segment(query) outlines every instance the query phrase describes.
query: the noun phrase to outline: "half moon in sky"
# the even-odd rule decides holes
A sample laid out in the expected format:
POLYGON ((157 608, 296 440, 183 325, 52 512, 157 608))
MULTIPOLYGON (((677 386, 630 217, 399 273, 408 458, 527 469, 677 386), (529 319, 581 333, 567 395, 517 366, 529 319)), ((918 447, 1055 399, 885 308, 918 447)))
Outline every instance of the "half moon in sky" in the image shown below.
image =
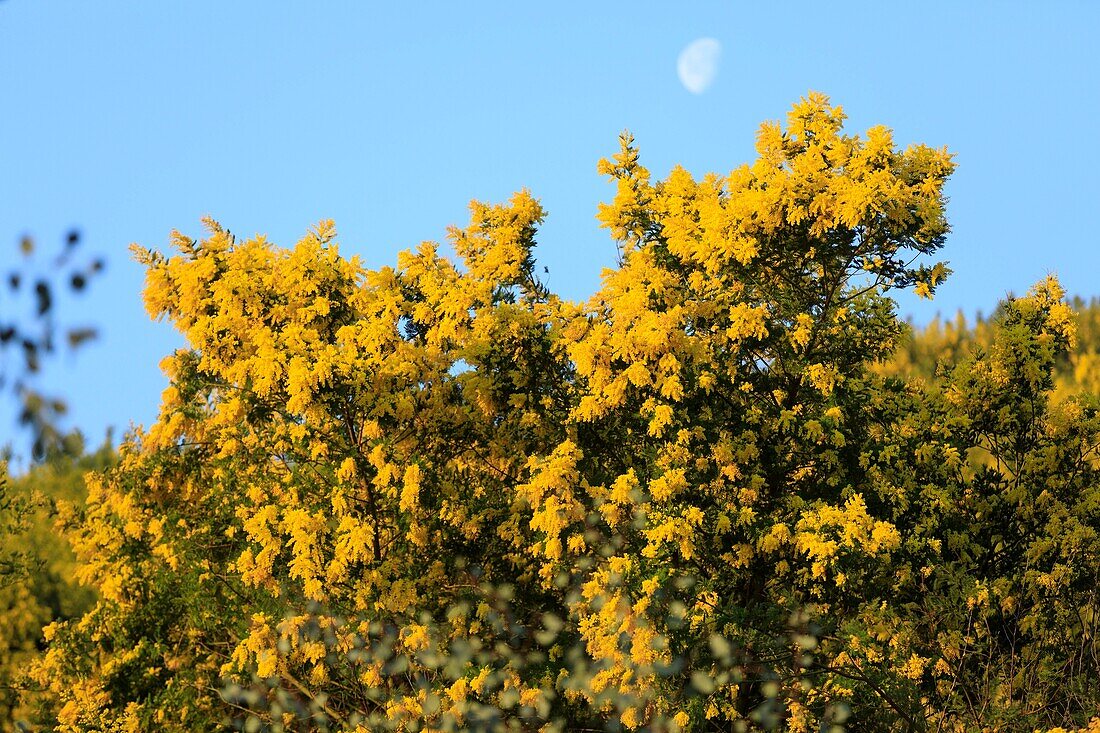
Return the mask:
POLYGON ((721 54, 721 43, 713 38, 699 38, 686 46, 680 54, 678 59, 677 68, 680 81, 687 90, 695 94, 701 94, 711 85, 717 74, 719 61, 721 54))

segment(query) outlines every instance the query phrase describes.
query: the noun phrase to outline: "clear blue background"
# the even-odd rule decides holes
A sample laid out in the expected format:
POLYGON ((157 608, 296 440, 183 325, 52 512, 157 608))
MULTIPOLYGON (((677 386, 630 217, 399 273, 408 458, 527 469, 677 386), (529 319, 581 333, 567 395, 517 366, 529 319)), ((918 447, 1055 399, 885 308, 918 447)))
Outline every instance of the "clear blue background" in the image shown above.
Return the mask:
MULTIPOLYGON (((107 256, 108 270, 84 297, 62 305, 70 323, 92 322, 104 329, 100 343, 49 366, 47 386, 68 396, 75 424, 97 441, 107 427, 152 422, 164 381, 155 364, 180 342, 167 325, 149 323, 140 302, 141 270, 128 259, 129 242, 163 248, 173 227, 198 236, 200 216, 211 214, 239 236, 262 232, 289 246, 320 218, 335 218, 345 254, 361 253, 372 267, 394 263, 397 250, 443 237, 447 224, 464 222, 469 198, 500 200, 527 186, 549 210, 539 255, 557 292, 580 299, 596 289, 601 268, 613 263, 614 247, 594 221, 596 207, 612 190, 594 171, 597 159, 614 151, 619 130, 633 130, 650 170, 662 176, 678 161, 694 172, 727 171, 753 157, 753 135, 760 120, 779 118, 808 89, 824 91, 847 110, 853 132, 881 122, 895 128, 897 141, 948 145, 960 166, 949 187, 953 232, 945 254, 956 272, 932 305, 905 299, 901 311, 923 322, 937 312, 989 310, 1009 291, 1020 292, 1051 270, 1073 294, 1100 295, 1098 97, 1096 37, 1100 26, 1100 3, 671 2, 491 3, 117 2, 2 0, 0 4, 0 270, 16 260, 16 242, 26 232, 53 249, 72 225, 84 230, 86 250, 107 256), (683 46, 702 35, 717 38, 724 47, 719 76, 706 94, 693 96, 678 83, 675 60, 683 46)), ((16 435, 13 421, 0 415, 0 446, 16 435)))

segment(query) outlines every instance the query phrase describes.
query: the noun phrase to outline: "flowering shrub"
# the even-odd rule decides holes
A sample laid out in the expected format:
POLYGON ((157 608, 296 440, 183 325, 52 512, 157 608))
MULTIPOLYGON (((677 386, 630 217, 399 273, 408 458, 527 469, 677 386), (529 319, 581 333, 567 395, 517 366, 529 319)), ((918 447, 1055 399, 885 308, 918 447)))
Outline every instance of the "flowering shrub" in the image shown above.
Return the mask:
POLYGON ((114 452, 107 445, 78 458, 65 453, 57 452, 24 474, 13 479, 7 477, 4 465, 0 462, 0 732, 25 731, 18 724, 33 717, 41 704, 50 704, 26 678, 27 671, 39 656, 43 641, 42 628, 54 620, 79 618, 92 606, 94 599, 88 588, 79 587, 74 578, 75 560, 66 540, 54 530, 58 504, 78 503, 83 495, 83 475, 89 471, 101 470, 110 465, 114 452))
POLYGON ((58 730, 588 730, 814 730, 1014 730, 1085 725, 1100 701, 1097 626, 1100 413, 1094 395, 1050 402, 1053 364, 1074 341, 1073 319, 1053 278, 1005 305, 991 343, 933 381, 909 382, 877 371, 904 332, 889 294, 904 287, 930 297, 949 271, 933 258, 947 235, 942 187, 954 167, 948 152, 917 145, 898 151, 887 128, 845 135, 841 109, 812 94, 792 108, 786 123, 761 126, 755 163, 697 180, 680 167, 654 183, 629 137, 601 168, 617 189, 598 215, 620 248, 621 262, 587 303, 563 301, 538 280, 532 248, 544 211, 526 191, 502 205, 472 204, 470 226, 449 232, 457 263, 428 242, 379 271, 340 256, 331 223, 323 222, 291 249, 233 237, 213 222, 201 242, 176 234, 174 255, 135 249, 147 270, 146 303, 152 317, 169 319, 189 344, 161 364, 170 379, 156 424, 127 438, 118 465, 90 480, 88 506, 68 522, 82 577, 101 599, 81 620, 49 626, 49 646, 32 674, 56 697, 58 730))

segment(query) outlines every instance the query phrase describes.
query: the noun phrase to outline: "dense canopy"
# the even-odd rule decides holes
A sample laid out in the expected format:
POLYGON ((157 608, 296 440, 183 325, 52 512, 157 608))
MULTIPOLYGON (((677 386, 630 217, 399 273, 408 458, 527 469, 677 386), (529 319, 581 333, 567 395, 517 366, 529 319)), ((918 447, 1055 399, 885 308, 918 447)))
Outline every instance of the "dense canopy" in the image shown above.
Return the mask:
POLYGON ((161 363, 170 380, 156 424, 127 436, 117 465, 89 475, 87 505, 63 517, 79 560, 78 575, 99 597, 84 617, 46 627, 47 648, 30 674, 54 705, 60 731, 366 730, 825 730, 1022 730, 1084 727, 1100 704, 1097 588, 1100 584, 1100 404, 1089 390, 1053 395, 1053 369, 1075 343, 1074 317, 1053 277, 1002 306, 983 345, 918 376, 895 356, 906 332, 890 293, 903 288, 930 297, 949 272, 935 257, 948 234, 943 187, 954 166, 947 151, 917 144, 900 151, 884 126, 848 135, 842 110, 814 93, 793 106, 785 123, 761 126, 754 163, 698 180, 681 168, 654 182, 629 135, 600 169, 616 187, 598 215, 619 248, 620 262, 586 303, 564 301, 539 281, 533 248, 545 211, 527 191, 500 205, 472 203, 470 224, 448 233, 455 260, 428 242, 379 271, 340 256, 332 224, 324 221, 290 250, 259 237, 240 241, 212 221, 203 240, 174 235, 175 255, 135 249, 146 270, 149 314, 172 322, 188 343, 161 363))

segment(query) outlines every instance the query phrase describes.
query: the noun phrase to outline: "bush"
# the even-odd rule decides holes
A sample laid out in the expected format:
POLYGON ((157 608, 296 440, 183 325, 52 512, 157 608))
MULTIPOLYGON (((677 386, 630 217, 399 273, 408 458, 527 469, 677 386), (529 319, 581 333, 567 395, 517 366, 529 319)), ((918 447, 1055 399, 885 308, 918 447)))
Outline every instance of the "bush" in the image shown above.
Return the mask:
POLYGON ((82 620, 48 626, 49 649, 33 674, 57 698, 59 730, 435 730, 750 729, 967 730, 1083 726, 1097 706, 1098 405, 1091 394, 1052 404, 1052 368, 1075 340, 1072 316, 1053 278, 1004 306, 989 345, 929 382, 881 374, 904 329, 889 295, 901 287, 929 297, 949 271, 932 258, 945 242, 943 184, 954 167, 948 152, 918 145, 899 152, 885 127, 846 136, 841 109, 813 94, 794 106, 786 123, 761 126, 755 163, 697 181, 681 168, 653 183, 628 135, 614 159, 599 164, 617 190, 598 215, 620 247, 621 263, 586 304, 563 301, 538 281, 532 250, 544 210, 524 191, 503 205, 472 204, 470 226, 449 233, 458 265, 427 244, 400 255, 397 267, 371 271, 339 255, 331 223, 323 223, 289 251, 258 238, 240 242, 215 224, 201 242, 176 234, 174 257, 141 249, 149 313, 172 321, 189 343, 162 363, 170 379, 155 426, 127 437, 117 465, 91 480, 87 508, 69 524, 84 578, 100 596, 82 620))

